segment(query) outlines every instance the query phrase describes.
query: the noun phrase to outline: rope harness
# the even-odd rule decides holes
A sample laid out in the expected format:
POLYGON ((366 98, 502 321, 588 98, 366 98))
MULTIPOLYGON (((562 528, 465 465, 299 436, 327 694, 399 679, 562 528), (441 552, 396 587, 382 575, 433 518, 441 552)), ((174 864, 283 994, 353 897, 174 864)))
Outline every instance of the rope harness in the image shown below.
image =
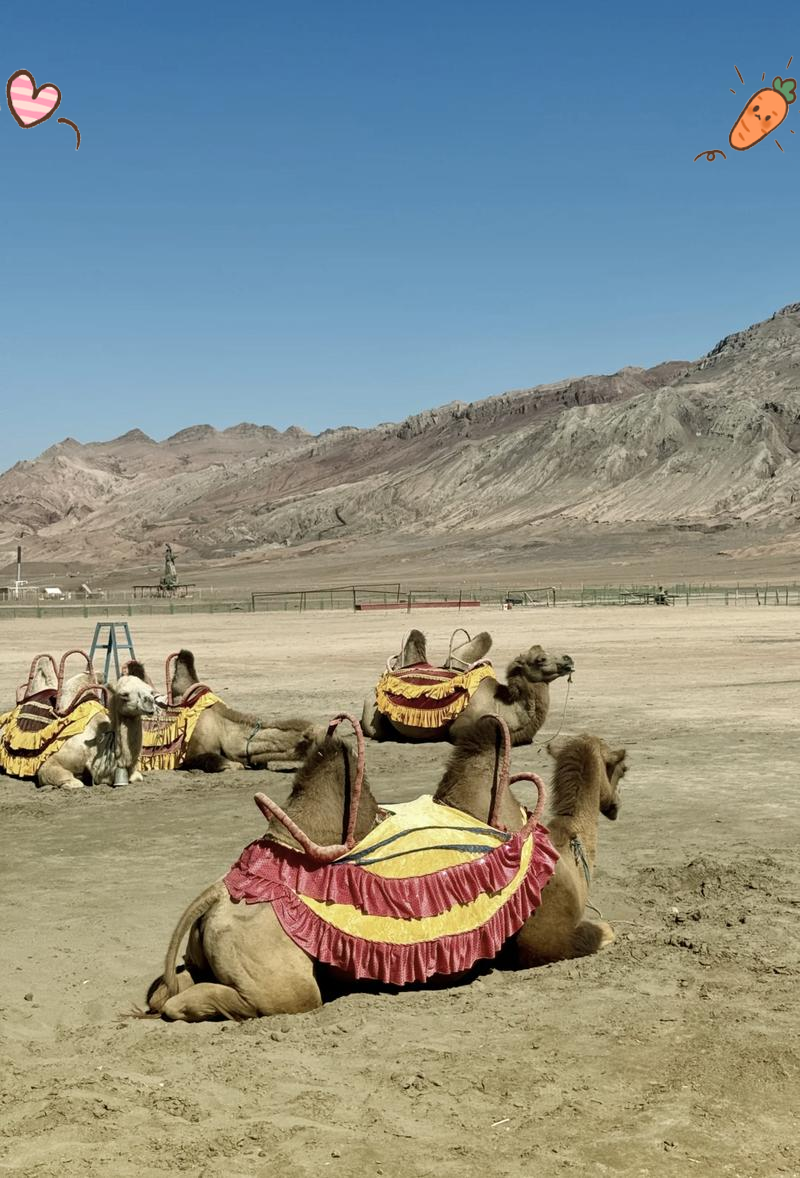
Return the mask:
POLYGON ((573 853, 576 864, 582 868, 588 886, 590 883, 590 869, 582 842, 578 836, 573 836, 570 841, 570 847, 573 853))
POLYGON ((248 766, 249 767, 253 768, 250 756, 250 747, 251 743, 263 726, 261 721, 257 721, 252 731, 247 739, 245 749, 245 759, 248 766))

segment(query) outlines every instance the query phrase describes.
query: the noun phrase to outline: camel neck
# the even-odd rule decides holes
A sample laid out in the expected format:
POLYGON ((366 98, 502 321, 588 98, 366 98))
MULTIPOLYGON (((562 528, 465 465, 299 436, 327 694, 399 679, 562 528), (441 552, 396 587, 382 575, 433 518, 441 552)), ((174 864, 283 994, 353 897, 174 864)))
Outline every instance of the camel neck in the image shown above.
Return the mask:
POLYGON ((547 822, 553 840, 560 850, 573 839, 578 839, 582 845, 590 867, 594 867, 597 845, 597 830, 600 796, 599 767, 596 763, 597 753, 584 749, 579 763, 570 763, 559 765, 552 786, 551 815, 547 822))
POLYGON ((124 716, 120 714, 116 699, 112 698, 110 709, 110 717, 114 738, 115 757, 118 765, 123 766, 129 771, 133 769, 140 756, 142 741, 142 720, 140 716, 124 716))
POLYGON ((535 684, 533 689, 534 711, 534 716, 537 732, 542 728, 548 716, 550 704, 550 687, 548 683, 543 682, 535 684))

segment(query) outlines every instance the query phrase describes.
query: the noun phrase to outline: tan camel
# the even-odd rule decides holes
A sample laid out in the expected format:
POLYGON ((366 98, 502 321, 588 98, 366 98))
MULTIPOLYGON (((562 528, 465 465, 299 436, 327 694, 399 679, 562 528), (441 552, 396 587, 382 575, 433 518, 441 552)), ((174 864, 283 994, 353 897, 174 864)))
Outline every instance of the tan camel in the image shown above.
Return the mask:
MULTIPOLYGON (((39 767, 36 778, 40 787, 77 789, 85 787, 87 777, 95 785, 119 785, 143 780, 138 764, 142 741, 143 717, 153 715, 155 710, 155 693, 147 683, 144 668, 140 663, 130 662, 127 672, 113 684, 104 684, 101 689, 107 701, 106 708, 93 713, 82 731, 71 736, 39 767)), ((52 681, 51 663, 40 660, 32 674, 29 686, 41 692, 53 692, 55 705, 62 714, 99 695, 97 682, 92 672, 86 671, 73 676, 58 689, 58 680, 52 681)))
MULTIPOLYGON (((196 898, 180 918, 167 952, 164 974, 153 983, 148 993, 148 1008, 170 1020, 197 1021, 217 1017, 239 1019, 277 1013, 299 1013, 317 1008, 322 1002, 313 959, 284 933, 270 903, 233 903, 221 877, 196 898), (176 972, 176 961, 180 945, 189 932, 185 971, 176 972)), ((285 812, 317 845, 326 846, 343 842, 349 813, 351 786, 356 774, 356 761, 352 748, 333 734, 313 744, 304 765, 298 770, 285 812)), ((354 834, 356 842, 365 836, 377 821, 378 807, 364 776, 354 834)), ((274 818, 265 832, 271 841, 298 848, 300 844, 274 818)))
MULTIPOLYGON (((376 740, 403 740, 415 742, 448 740, 455 743, 483 715, 497 715, 508 724, 514 745, 529 744, 545 722, 550 706, 550 684, 559 677, 571 676, 574 671, 574 662, 569 655, 550 656, 540 645, 534 645, 513 659, 506 671, 506 684, 489 677, 480 682, 464 710, 445 726, 433 729, 408 725, 389 718, 378 710, 374 694, 365 701, 361 725, 365 734, 376 740)), ((483 633, 451 653, 451 669, 461 669, 484 657, 491 644, 490 635, 483 633)), ((404 645, 398 667, 407 667, 426 662, 426 644, 424 634, 413 629, 404 645)))
MULTIPOLYGON (((599 813, 614 821, 620 809, 620 783, 627 770, 625 749, 612 750, 600 737, 586 735, 554 741, 547 748, 556 761, 550 792, 549 817, 545 822, 553 845, 560 855, 555 872, 542 891, 541 904, 515 937, 513 951, 518 965, 525 967, 593 954, 615 939, 611 926, 605 922, 583 919, 597 850, 597 827, 599 813)), ((501 753, 499 729, 485 719, 464 736, 453 753, 435 796, 437 800, 471 815, 481 822, 488 821, 497 784, 501 753)), ((506 792, 501 798, 497 821, 511 831, 518 831, 524 823, 518 803, 506 792)))
MULTIPOLYGON (((180 769, 200 769, 210 773, 249 767, 264 768, 271 762, 302 761, 310 747, 315 735, 315 726, 307 719, 261 718, 236 711, 220 701, 200 713, 184 755, 179 764, 180 769)), ((170 687, 170 699, 178 704, 199 684, 193 653, 182 649, 176 656, 170 687)))
MULTIPOLYGON (((236 1019, 313 1010, 323 1003, 313 959, 285 933, 270 902, 233 902, 223 877, 208 887, 183 913, 169 943, 164 972, 148 989, 149 1011, 171 1020, 194 1021, 218 1017, 236 1019), (189 937, 183 972, 176 969, 177 954, 187 932, 189 937)), ((566 742, 556 756, 553 841, 562 856, 549 883, 544 887, 540 907, 511 942, 518 964, 529 965, 592 953, 614 938, 609 926, 582 919, 595 852, 598 811, 613 819, 619 808, 618 783, 625 771, 624 750, 613 752, 595 736, 566 742)), ((344 850, 339 844, 353 820, 350 814, 351 787, 356 771, 354 754, 337 738, 329 736, 315 745, 298 775, 287 806, 287 816, 336 858, 344 850)), ((484 719, 454 750, 435 799, 476 818, 517 832, 528 817, 506 788, 493 815, 494 797, 501 775, 494 723, 484 719)), ((356 842, 366 836, 381 816, 365 780, 354 835, 356 842)), ((273 820, 268 827, 267 840, 297 848, 302 843, 288 835, 285 827, 273 820)))

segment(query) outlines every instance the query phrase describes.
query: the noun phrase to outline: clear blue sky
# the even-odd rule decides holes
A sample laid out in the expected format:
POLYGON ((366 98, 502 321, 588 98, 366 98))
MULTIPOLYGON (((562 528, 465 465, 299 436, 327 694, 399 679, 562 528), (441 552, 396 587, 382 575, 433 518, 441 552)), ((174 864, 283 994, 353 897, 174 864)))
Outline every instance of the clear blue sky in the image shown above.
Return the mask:
POLYGON ((737 0, 664 5, 521 0, 264 0, 41 3, 4 6, 0 26, 4 78, 22 67, 63 90, 60 114, 80 125, 82 142, 56 120, 22 131, 2 101, 0 137, 3 165, 0 468, 68 436, 100 440, 138 426, 158 438, 199 421, 222 427, 244 420, 319 430, 337 424, 369 425, 459 398, 469 400, 566 376, 700 355, 722 336, 800 298, 798 219, 800 188, 800 100, 779 132, 783 155, 770 139, 745 153, 728 149, 727 133, 763 74, 800 77, 800 35, 796 4, 776 2, 766 11, 737 0), (726 147, 728 160, 692 162, 698 151, 726 147))

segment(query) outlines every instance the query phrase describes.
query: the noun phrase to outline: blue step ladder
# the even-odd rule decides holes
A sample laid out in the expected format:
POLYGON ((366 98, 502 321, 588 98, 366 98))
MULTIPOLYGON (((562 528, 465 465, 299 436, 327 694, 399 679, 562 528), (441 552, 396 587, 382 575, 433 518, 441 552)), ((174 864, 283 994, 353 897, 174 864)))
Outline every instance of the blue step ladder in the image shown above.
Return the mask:
POLYGON ((120 677, 120 664, 119 651, 127 651, 131 659, 136 657, 128 622, 97 622, 88 658, 93 665, 96 651, 106 650, 103 680, 108 681, 109 672, 113 658, 116 676, 120 677))

